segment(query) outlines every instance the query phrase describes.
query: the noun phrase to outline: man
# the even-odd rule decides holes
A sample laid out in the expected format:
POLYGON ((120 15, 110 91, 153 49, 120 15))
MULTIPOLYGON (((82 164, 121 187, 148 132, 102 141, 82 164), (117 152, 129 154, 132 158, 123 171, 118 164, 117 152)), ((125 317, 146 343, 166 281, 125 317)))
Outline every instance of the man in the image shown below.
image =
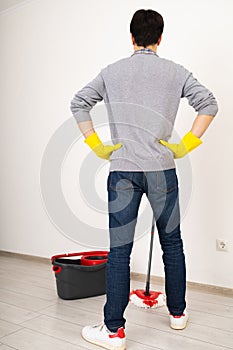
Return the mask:
POLYGON ((170 326, 174 329, 185 329, 188 319, 185 296, 186 288, 186 274, 185 259, 180 231, 180 219, 178 193, 178 186, 174 158, 179 158, 184 156, 202 143, 200 139, 217 113, 218 107, 213 94, 196 80, 190 72, 182 66, 171 61, 158 57, 157 48, 161 41, 164 24, 162 16, 154 10, 137 10, 131 21, 130 29, 134 51, 132 55, 107 66, 88 84, 76 93, 71 103, 71 110, 85 139, 85 143, 100 157, 110 161, 110 166, 107 184, 108 194, 110 249, 106 271, 106 303, 104 307, 104 321, 101 325, 85 327, 82 332, 84 339, 107 349, 126 349, 125 322, 123 315, 128 303, 130 288, 130 257, 133 245, 134 234, 141 197, 145 193, 151 205, 156 220, 156 224, 163 253, 165 276, 166 301, 169 312, 170 326), (185 97, 198 114, 190 130, 177 145, 169 143, 181 97, 185 97), (103 145, 93 127, 90 111, 95 104, 104 99, 107 108, 113 145, 103 145))

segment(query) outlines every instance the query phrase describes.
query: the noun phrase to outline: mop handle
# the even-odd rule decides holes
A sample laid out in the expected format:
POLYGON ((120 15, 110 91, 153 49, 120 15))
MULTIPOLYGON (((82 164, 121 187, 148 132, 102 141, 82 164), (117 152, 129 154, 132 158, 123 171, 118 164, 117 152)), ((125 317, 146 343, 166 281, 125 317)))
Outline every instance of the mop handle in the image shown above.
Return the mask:
POLYGON ((151 295, 150 294, 149 292, 150 288, 150 277, 151 269, 152 255, 153 249, 154 235, 155 219, 154 215, 153 215, 151 231, 150 249, 149 256, 148 265, 147 276, 146 285, 146 289, 144 294, 147 296, 151 295))

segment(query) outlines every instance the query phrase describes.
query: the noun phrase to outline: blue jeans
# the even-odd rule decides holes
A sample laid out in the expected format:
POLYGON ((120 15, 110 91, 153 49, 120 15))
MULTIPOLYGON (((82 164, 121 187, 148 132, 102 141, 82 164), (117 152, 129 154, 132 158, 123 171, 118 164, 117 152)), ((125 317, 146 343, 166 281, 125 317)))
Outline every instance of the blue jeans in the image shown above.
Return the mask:
POLYGON ((106 270, 106 302, 104 306, 104 321, 107 327, 110 331, 115 332, 120 327, 125 326, 124 312, 129 302, 130 286, 130 257, 133 245, 135 228, 138 214, 139 207, 143 193, 145 193, 151 205, 155 218, 161 246, 163 253, 163 258, 165 274, 165 288, 168 311, 172 314, 178 316, 182 314, 186 306, 185 296, 186 288, 186 274, 185 259, 180 229, 180 216, 178 186, 178 181, 175 169, 161 171, 138 172, 122 171, 113 171, 109 173, 107 182, 109 218, 110 248, 106 270))

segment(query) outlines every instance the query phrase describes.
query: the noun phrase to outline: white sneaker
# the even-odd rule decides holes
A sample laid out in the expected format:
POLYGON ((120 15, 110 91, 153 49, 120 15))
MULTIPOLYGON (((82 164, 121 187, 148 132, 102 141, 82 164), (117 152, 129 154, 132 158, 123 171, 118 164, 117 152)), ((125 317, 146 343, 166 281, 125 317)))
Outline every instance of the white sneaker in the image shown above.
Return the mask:
POLYGON ((109 331, 104 323, 101 323, 101 324, 93 326, 87 326, 82 329, 82 337, 87 341, 94 344, 102 347, 106 349, 115 350, 125 350, 126 348, 126 338, 125 334, 124 329, 123 327, 119 328, 117 332, 115 333, 109 331))
POLYGON ((174 316, 170 314, 169 316, 170 318, 170 326, 172 329, 181 330, 185 328, 187 324, 189 317, 188 313, 185 309, 183 313, 181 316, 174 316))

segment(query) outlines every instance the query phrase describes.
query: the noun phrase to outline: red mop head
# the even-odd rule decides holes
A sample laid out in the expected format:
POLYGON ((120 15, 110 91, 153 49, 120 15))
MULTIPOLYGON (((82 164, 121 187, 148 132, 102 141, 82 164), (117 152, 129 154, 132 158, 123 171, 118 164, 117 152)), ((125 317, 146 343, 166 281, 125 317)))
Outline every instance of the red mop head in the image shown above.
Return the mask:
POLYGON ((161 292, 150 291, 149 294, 150 295, 145 295, 145 290, 134 290, 130 293, 130 297, 129 300, 134 304, 139 307, 146 308, 156 308, 165 305, 165 295, 161 292))

